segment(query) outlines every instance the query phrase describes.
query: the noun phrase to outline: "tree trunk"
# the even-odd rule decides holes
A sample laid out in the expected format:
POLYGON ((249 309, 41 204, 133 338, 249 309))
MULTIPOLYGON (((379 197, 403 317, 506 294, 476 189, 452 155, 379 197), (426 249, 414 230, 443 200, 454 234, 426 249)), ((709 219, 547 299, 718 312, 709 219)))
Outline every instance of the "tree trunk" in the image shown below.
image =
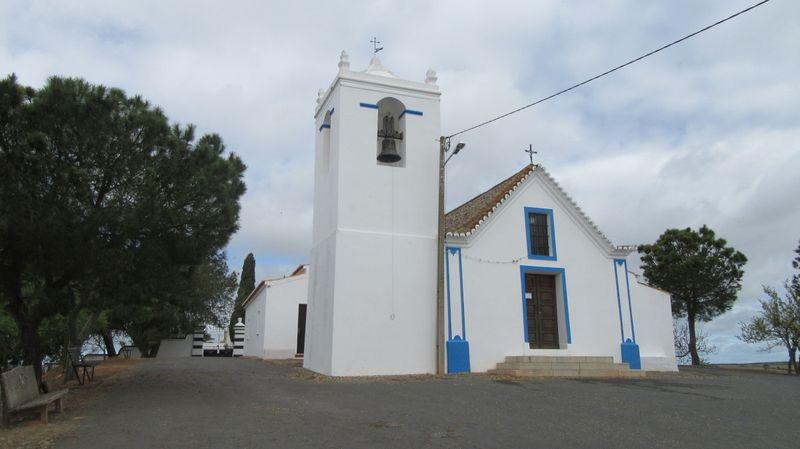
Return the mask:
POLYGON ((689 348, 691 359, 691 366, 699 366, 701 362, 699 354, 697 350, 697 344, 695 324, 696 317, 694 311, 690 309, 687 314, 688 327, 689 333, 689 348))
POLYGON ((112 332, 110 329, 103 329, 100 333, 106 348, 107 355, 109 358, 116 357, 117 353, 115 347, 112 332))
POLYGON ((789 351, 788 374, 792 374, 792 370, 794 369, 794 374, 800 376, 800 372, 798 369, 798 363, 796 358, 796 354, 797 348, 791 348, 789 351))
POLYGON ((18 323, 20 333, 24 359, 24 362, 33 366, 37 381, 42 392, 48 392, 48 386, 43 382, 42 375, 42 357, 40 341, 36 328, 27 323, 18 323))

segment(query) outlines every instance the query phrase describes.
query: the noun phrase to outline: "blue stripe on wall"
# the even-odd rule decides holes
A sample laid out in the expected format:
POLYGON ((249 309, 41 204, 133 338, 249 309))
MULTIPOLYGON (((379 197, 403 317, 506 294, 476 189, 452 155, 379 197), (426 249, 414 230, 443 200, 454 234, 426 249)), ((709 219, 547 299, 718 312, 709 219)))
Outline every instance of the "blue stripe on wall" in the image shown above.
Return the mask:
POLYGON ((451 304, 450 271, 450 255, 458 255, 458 270, 460 294, 460 303, 461 307, 460 311, 461 317, 461 339, 466 340, 465 310, 464 299, 463 276, 463 266, 461 254, 461 248, 457 247, 447 247, 445 256, 446 258, 445 263, 446 281, 447 279, 446 287, 448 314, 448 340, 452 340, 452 308, 451 304))
POLYGON ((624 263, 624 267, 626 280, 626 285, 628 301, 629 308, 629 312, 631 324, 631 330, 633 342, 636 343, 636 340, 634 324, 634 320, 632 312, 632 305, 630 288, 628 271, 627 266, 627 260, 623 259, 624 263))
POLYGON ((447 304, 448 312, 448 340, 452 340, 452 318, 451 297, 450 280, 449 259, 449 255, 453 250, 453 248, 447 248, 445 253, 446 283, 447 304))
POLYGON ((362 102, 358 105, 365 108, 378 109, 378 105, 374 104, 364 103, 362 102))
POLYGON ((466 334, 465 317, 464 295, 463 280, 463 269, 461 253, 461 248, 458 248, 459 273, 459 277, 461 306, 462 336, 465 341, 467 338, 466 334))
POLYGON ((406 109, 400 114, 399 118, 401 118, 406 114, 422 116, 424 112, 414 110, 406 109))
POLYGON ((614 267, 614 272, 616 289, 616 293, 618 304, 619 320, 620 324, 621 340, 623 342, 625 341, 623 320, 622 316, 621 305, 620 293, 618 275, 617 265, 622 265, 623 260, 619 259, 613 259, 612 263, 614 267))

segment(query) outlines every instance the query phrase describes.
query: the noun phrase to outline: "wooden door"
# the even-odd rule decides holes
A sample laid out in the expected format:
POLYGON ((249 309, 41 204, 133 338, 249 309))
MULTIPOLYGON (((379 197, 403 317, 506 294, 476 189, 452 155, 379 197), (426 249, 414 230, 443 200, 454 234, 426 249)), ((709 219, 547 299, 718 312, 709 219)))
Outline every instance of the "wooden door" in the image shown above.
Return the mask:
POLYGON ((299 355, 304 353, 304 340, 306 324, 306 318, 307 304, 299 304, 298 319, 297 342, 297 346, 296 353, 299 355))
POLYGON ((526 274, 525 278, 526 296, 526 309, 528 329, 528 340, 530 348, 559 349, 559 343, 555 279, 555 275, 526 274))

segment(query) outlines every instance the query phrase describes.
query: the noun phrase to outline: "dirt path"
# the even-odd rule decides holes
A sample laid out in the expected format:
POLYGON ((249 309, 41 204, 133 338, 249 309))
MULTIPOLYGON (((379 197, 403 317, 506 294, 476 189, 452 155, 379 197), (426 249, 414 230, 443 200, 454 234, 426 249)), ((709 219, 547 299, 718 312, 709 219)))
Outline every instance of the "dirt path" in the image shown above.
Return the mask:
MULTIPOLYGON (((66 385, 71 390, 65 399, 66 413, 50 413, 50 423, 46 426, 39 423, 37 413, 32 413, 25 416, 14 416, 12 425, 8 428, 0 427, 0 448, 39 448, 44 449, 52 447, 56 440, 60 439, 73 434, 81 421, 86 418, 86 413, 98 397, 102 397, 114 390, 116 382, 122 381, 126 372, 141 361, 120 359, 105 361, 96 368, 94 380, 80 387, 75 380, 66 385)), ((53 390, 65 388, 56 375, 49 376, 48 382, 53 390)))
POLYGON ((293 366, 246 359, 204 359, 146 360, 128 372, 91 405, 73 433, 57 442, 56 448, 138 448, 379 447, 796 447, 800 430, 800 379, 786 376, 714 370, 694 371, 688 374, 633 380, 549 380, 515 381, 473 376, 438 379, 329 381, 303 375, 293 366))

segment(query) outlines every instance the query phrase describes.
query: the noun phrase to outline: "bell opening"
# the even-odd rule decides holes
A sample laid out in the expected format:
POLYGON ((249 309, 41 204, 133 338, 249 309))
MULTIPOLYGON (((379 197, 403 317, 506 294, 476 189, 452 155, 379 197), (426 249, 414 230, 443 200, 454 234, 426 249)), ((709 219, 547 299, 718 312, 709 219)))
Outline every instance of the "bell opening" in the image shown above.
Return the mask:
POLYGON ((376 159, 378 164, 383 165, 390 165, 396 167, 404 167, 406 162, 405 133, 405 119, 404 115, 405 107, 401 102, 394 98, 390 97, 386 97, 378 102, 376 150, 376 159))

